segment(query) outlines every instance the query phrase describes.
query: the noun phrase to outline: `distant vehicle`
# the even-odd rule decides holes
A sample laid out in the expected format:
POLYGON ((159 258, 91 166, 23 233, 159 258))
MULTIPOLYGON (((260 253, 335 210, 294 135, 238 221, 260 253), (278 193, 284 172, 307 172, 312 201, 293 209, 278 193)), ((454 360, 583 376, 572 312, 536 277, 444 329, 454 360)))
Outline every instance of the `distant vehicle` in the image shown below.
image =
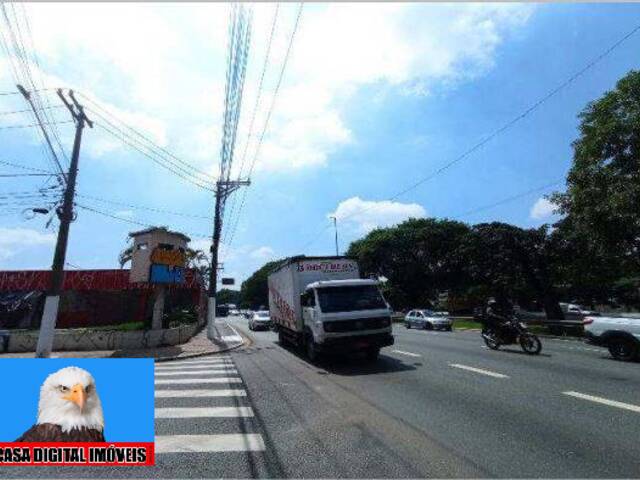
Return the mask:
POLYGON ((426 309, 421 309, 417 310, 411 310, 405 317, 405 326, 407 329, 414 328, 426 329, 431 330, 436 329, 441 330, 452 331, 452 321, 449 317, 448 312, 436 312, 426 309))
POLYGON ((229 315, 238 316, 240 314, 239 310, 235 309, 230 309, 229 311, 229 315))
POLYGON ((225 317, 229 315, 229 310, 228 306, 224 304, 221 304, 216 306, 216 316, 221 317, 225 317))
POLYGON ((381 348, 393 344, 391 320, 392 310, 383 297, 377 280, 361 279, 357 262, 347 257, 300 257, 290 258, 269 275, 268 279, 270 312, 281 343, 286 342, 305 347, 308 358, 313 362, 321 353, 339 353, 364 352, 369 360, 376 360, 381 348))
POLYGON ((527 327, 516 315, 511 315, 508 320, 500 325, 490 325, 485 321, 481 335, 487 347, 493 350, 498 350, 501 346, 506 345, 519 344, 525 353, 534 355, 539 354, 542 348, 542 344, 537 336, 529 331, 527 327))
POLYGON ((260 329, 270 329, 272 324, 269 311, 256 311, 252 316, 250 320, 248 325, 250 330, 254 331, 260 329))
POLYGON ((251 310, 247 310, 249 309, 245 310, 244 310, 241 312, 243 316, 247 319, 250 319, 253 315, 254 312, 251 310))
POLYGON ((581 320, 587 316, 596 316, 600 314, 597 312, 591 311, 581 306, 576 304, 566 303, 560 302, 559 305, 565 317, 565 320, 581 320))
POLYGON ((617 360, 626 361, 631 361, 640 357, 640 314, 632 314, 621 316, 589 316, 584 318, 583 322, 585 333, 585 341, 588 343, 608 348, 611 356, 617 360))

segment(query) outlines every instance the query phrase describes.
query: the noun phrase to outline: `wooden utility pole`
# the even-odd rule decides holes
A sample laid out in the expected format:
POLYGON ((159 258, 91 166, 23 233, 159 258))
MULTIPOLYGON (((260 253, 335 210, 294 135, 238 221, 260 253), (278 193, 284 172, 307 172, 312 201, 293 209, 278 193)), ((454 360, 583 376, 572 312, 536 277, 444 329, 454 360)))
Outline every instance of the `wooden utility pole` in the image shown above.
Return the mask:
POLYGON ((86 123, 91 129, 94 125, 86 116, 83 108, 77 101, 72 90, 68 92, 73 104, 69 103, 60 88, 57 93, 73 117, 76 127, 73 149, 62 206, 57 209, 60 224, 52 267, 50 288, 47 292, 35 357, 42 358, 48 358, 52 350, 60 297, 64 279, 64 268, 70 224, 73 220, 73 207, 82 133, 86 123))
POLYGON ((218 181, 216 184, 216 200, 214 216, 214 226, 211 250, 211 265, 209 279, 208 294, 207 317, 207 334, 209 339, 213 339, 215 336, 214 324, 216 316, 216 300, 217 288, 219 247, 222 224, 222 214, 225 202, 229 195, 240 187, 250 185, 250 180, 237 181, 218 181))

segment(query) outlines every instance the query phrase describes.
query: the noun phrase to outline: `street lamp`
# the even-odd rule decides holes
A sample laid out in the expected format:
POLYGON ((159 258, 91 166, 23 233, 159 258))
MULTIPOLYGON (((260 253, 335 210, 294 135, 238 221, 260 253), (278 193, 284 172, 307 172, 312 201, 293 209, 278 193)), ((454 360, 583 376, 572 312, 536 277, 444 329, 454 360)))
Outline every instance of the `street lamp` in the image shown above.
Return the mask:
POLYGON ((336 256, 339 256, 338 238, 337 221, 337 217, 335 216, 330 216, 331 219, 333 219, 335 234, 335 242, 336 256))

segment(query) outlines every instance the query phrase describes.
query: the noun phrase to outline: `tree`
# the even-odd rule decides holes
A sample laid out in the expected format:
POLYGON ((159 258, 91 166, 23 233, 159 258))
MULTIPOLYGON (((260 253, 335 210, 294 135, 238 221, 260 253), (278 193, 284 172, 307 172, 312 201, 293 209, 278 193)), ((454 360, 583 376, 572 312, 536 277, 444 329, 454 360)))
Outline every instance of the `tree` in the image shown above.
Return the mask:
POLYGON ((282 259, 266 263, 246 280, 242 283, 240 291, 240 307, 256 309, 263 307, 267 307, 269 303, 268 298, 268 288, 267 279, 272 270, 284 261, 282 259))
POLYGON ((395 227, 376 229, 363 238, 352 243, 346 254, 357 259, 363 275, 373 274, 386 277, 385 293, 390 303, 396 308, 412 308, 429 306, 440 290, 459 291, 464 283, 464 272, 458 257, 455 253, 463 237, 468 233, 468 227, 463 223, 447 220, 431 219, 410 219, 395 227))
POLYGON ((219 304, 230 304, 239 305, 241 298, 241 292, 238 290, 233 290, 225 288, 221 288, 217 293, 217 300, 219 304))
POLYGON ((565 193, 555 193, 551 199, 558 204, 560 212, 570 217, 574 231, 598 241, 604 249, 617 252, 624 259, 633 263, 637 275, 640 264, 640 71, 631 71, 618 81, 614 90, 607 92, 599 99, 588 104, 580 114, 580 137, 573 143, 574 153, 573 163, 567 177, 567 189, 565 193))

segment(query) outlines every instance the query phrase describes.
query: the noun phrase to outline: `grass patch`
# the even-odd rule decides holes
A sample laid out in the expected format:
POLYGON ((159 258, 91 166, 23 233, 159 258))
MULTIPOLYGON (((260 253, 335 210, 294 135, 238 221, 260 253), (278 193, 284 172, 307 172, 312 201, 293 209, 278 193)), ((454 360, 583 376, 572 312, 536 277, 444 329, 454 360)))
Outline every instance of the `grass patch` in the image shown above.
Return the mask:
POLYGON ((462 330, 467 329, 480 329, 482 328, 482 324, 478 322, 471 320, 464 319, 462 320, 454 319, 453 325, 455 330, 456 329, 462 330))
POLYGON ((144 322, 129 322, 121 324, 115 325, 98 326, 82 328, 80 328, 84 330, 119 331, 135 331, 144 329, 144 322))

